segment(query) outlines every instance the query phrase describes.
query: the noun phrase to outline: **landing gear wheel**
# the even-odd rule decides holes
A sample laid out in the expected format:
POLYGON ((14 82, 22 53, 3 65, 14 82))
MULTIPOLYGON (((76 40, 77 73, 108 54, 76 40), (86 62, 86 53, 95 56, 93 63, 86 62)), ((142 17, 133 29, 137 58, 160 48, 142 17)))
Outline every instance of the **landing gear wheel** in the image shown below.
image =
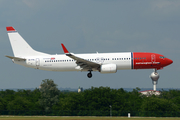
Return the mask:
POLYGON ((90 78, 92 77, 92 73, 91 72, 87 74, 87 77, 90 78))

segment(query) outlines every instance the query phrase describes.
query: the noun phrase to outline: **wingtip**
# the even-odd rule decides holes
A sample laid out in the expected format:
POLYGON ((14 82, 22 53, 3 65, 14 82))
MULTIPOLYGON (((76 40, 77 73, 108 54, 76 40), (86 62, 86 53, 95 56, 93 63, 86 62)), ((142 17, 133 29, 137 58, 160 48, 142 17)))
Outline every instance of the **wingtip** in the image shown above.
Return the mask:
POLYGON ((5 30, 10 31, 16 31, 12 26, 9 26, 5 28, 7 29, 5 30))
POLYGON ((68 53, 70 52, 66 49, 66 48, 62 42, 61 45, 65 54, 68 53))

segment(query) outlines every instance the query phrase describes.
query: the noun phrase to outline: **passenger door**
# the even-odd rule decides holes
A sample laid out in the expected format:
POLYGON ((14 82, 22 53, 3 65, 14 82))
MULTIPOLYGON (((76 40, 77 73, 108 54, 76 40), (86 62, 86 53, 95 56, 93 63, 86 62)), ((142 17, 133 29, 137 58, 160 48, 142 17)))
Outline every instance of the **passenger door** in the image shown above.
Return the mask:
POLYGON ((40 59, 38 58, 36 58, 36 64, 37 70, 39 68, 40 64, 40 59))

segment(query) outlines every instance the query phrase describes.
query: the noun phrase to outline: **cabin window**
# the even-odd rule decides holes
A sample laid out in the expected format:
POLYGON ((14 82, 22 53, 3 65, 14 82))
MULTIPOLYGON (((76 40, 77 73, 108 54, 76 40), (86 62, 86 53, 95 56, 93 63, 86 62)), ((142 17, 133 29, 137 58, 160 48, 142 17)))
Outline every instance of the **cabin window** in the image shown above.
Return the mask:
POLYGON ((162 59, 166 58, 164 56, 160 56, 161 60, 162 59))

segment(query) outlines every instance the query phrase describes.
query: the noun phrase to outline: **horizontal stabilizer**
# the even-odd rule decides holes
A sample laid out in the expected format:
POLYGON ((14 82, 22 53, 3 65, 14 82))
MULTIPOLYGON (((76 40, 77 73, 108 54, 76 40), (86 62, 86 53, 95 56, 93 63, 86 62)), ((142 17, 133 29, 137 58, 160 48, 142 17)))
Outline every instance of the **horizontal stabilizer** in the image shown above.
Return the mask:
POLYGON ((5 56, 11 59, 18 60, 24 60, 25 61, 27 59, 17 57, 7 56, 5 56))

